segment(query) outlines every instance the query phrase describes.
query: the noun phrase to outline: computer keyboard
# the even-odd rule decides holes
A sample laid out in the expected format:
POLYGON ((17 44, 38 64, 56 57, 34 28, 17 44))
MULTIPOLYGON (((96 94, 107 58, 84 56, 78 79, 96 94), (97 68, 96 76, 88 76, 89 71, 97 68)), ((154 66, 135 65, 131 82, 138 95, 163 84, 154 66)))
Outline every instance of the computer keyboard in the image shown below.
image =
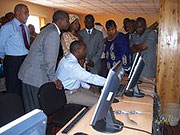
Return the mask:
POLYGON ((122 97, 125 91, 127 85, 122 85, 122 83, 119 87, 118 91, 116 95, 122 97))
POLYGON ((73 120, 61 133, 66 134, 74 127, 77 122, 78 124, 78 121, 91 109, 88 107, 86 108, 73 120))

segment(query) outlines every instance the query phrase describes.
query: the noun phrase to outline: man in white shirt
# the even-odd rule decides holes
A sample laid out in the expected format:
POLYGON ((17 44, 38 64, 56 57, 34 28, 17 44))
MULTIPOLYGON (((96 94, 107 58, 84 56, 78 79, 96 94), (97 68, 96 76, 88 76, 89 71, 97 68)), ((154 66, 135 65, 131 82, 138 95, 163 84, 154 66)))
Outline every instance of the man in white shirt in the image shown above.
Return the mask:
POLYGON ((88 106, 92 106, 97 102, 99 95, 95 89, 91 88, 89 84, 97 85, 99 86, 103 86, 105 82, 106 79, 105 78, 95 74, 93 74, 85 70, 79 63, 82 59, 85 59, 86 55, 86 47, 85 43, 79 41, 75 41, 71 43, 70 48, 70 53, 62 58, 62 59, 59 64, 56 72, 57 76, 57 78, 61 80, 64 87, 66 91, 65 91, 68 103, 74 103, 83 105, 88 106))

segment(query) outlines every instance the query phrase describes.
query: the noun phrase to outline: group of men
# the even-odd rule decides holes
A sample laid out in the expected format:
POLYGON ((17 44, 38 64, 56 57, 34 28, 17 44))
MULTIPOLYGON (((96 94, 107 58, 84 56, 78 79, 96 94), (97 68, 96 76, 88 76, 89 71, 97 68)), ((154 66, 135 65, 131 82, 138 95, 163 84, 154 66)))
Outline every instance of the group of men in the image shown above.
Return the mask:
MULTIPOLYGON (((102 32, 94 29, 94 24, 95 18, 91 15, 87 15, 85 18, 85 29, 81 30, 80 33, 83 38, 83 41, 75 41, 70 44, 70 53, 62 58, 58 65, 57 70, 56 67, 59 50, 60 40, 60 36, 63 30, 67 30, 69 26, 69 16, 67 12, 59 10, 54 13, 52 18, 53 22, 41 31, 30 46, 29 31, 25 24, 29 15, 29 11, 27 6, 23 4, 19 4, 14 7, 15 18, 0 29, 0 58, 3 59, 7 93, 15 93, 21 96, 24 102, 25 111, 28 112, 39 107, 38 97, 37 97, 40 86, 48 82, 53 82, 59 90, 64 89, 66 94, 68 103, 74 103, 91 106, 97 102, 99 94, 92 85, 103 86, 106 80, 105 78, 98 75, 101 69, 101 57, 104 46, 104 40, 102 32), (86 60, 86 70, 79 62, 83 60, 86 60)), ((149 66, 147 63, 147 70, 152 70, 148 68, 153 68, 151 64, 152 60, 149 59, 156 56, 154 47, 151 41, 154 35, 150 31, 146 29, 146 22, 141 20, 137 23, 136 34, 134 34, 132 42, 132 50, 145 47, 142 52, 149 63, 149 66)), ((153 75, 149 77, 154 77, 154 73, 153 75)))

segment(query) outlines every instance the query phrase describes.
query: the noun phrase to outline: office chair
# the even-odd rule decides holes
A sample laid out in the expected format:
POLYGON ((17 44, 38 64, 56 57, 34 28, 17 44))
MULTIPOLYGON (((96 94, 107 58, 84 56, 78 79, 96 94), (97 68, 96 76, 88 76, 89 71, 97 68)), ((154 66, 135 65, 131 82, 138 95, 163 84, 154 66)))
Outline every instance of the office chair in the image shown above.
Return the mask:
POLYGON ((47 135, 51 135, 55 134, 69 121, 83 108, 83 106, 75 104, 67 104, 67 100, 66 98, 64 89, 60 90, 58 90, 53 82, 48 82, 40 87, 39 91, 38 96, 40 107, 48 117, 47 128, 46 133, 47 135))
POLYGON ((18 118, 23 115, 24 115, 25 112, 24 111, 23 103, 21 99, 18 95, 14 94, 4 93, 1 95, 0 96, 0 127, 3 126, 8 123, 18 118))

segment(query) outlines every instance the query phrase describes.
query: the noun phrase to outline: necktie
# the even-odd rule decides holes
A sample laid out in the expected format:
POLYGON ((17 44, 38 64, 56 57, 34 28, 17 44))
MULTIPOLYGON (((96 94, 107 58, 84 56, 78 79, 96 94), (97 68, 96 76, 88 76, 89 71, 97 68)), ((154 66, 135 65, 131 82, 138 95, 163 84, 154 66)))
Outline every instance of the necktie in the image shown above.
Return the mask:
POLYGON ((24 44, 27 50, 28 49, 29 51, 30 46, 28 42, 25 29, 23 24, 20 25, 23 37, 24 43, 24 44))
POLYGON ((91 32, 89 28, 88 30, 88 34, 91 35, 91 32))

